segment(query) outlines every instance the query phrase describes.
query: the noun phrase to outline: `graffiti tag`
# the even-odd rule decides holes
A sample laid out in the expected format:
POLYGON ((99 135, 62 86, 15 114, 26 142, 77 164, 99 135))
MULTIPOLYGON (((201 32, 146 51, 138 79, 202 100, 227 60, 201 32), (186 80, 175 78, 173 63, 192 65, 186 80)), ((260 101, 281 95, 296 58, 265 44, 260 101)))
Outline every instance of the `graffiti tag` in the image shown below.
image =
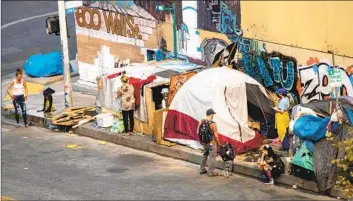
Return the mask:
MULTIPOLYGON (((303 67, 298 67, 299 77, 302 89, 297 89, 301 92, 300 96, 302 103, 306 103, 314 101, 326 99, 331 97, 334 93, 334 89, 329 86, 329 78, 328 71, 333 67, 326 63, 323 62, 319 63, 315 63, 309 66, 303 67)), ((339 68, 345 73, 342 73, 343 77, 343 84, 340 90, 339 94, 343 96, 347 95, 349 96, 353 96, 353 88, 352 75, 349 76, 343 68, 339 68)))

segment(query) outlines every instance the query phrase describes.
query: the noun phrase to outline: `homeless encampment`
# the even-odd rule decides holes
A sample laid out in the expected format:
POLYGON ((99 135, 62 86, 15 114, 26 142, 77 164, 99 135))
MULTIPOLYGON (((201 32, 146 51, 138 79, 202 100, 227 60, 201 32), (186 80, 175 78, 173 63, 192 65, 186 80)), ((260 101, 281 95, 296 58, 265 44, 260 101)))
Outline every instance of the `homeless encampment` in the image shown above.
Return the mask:
POLYGON ((106 112, 110 112, 119 115, 121 111, 121 104, 117 98, 116 100, 116 91, 122 84, 120 79, 121 77, 121 73, 125 71, 129 78, 129 83, 133 85, 135 90, 136 108, 134 115, 135 117, 135 125, 134 131, 147 134, 152 134, 153 130, 153 125, 154 111, 161 108, 162 96, 161 92, 163 88, 169 88, 170 77, 177 74, 190 71, 201 68, 203 66, 172 60, 164 60, 166 61, 156 62, 154 61, 146 63, 134 63, 122 68, 114 68, 109 70, 112 72, 99 77, 97 81, 98 88, 98 92, 96 100, 96 105, 101 108, 106 112))
MULTIPOLYGON (((340 106, 343 116, 343 121, 340 125, 332 120, 334 115, 330 116, 336 107, 335 99, 324 100, 300 105, 299 110, 306 111, 304 114, 295 121, 293 131, 294 135, 304 141, 301 146, 308 144, 311 150, 306 151, 312 154, 312 157, 313 168, 315 175, 315 179, 318 185, 319 192, 326 192, 334 187, 337 177, 340 172, 336 166, 330 162, 335 159, 344 157, 344 152, 339 150, 336 146, 333 146, 334 142, 327 139, 325 134, 330 131, 335 138, 339 140, 345 140, 353 137, 352 129, 353 121, 353 97, 340 97, 339 100, 340 106), (310 110, 314 111, 317 115, 312 114, 310 110)), ((295 157, 293 157, 292 163, 297 165, 300 156, 303 160, 299 163, 306 164, 310 163, 310 159, 298 151, 295 157), (307 159, 309 162, 305 162, 307 159)), ((310 171, 312 168, 307 166, 300 166, 310 171)), ((296 111, 298 108, 293 108, 293 111, 296 111)))
POLYGON ((202 71, 190 78, 179 90, 172 101, 168 111, 164 126, 164 139, 179 143, 197 149, 202 148, 196 131, 198 123, 201 119, 205 118, 206 109, 213 108, 216 113, 214 120, 217 123, 218 133, 221 143, 229 142, 235 147, 236 153, 242 153, 259 147, 262 143, 263 137, 259 132, 253 130, 248 127, 248 115, 250 115, 247 107, 249 102, 254 107, 258 108, 262 117, 266 122, 274 119, 273 103, 269 100, 265 88, 253 78, 241 72, 225 67, 213 68, 202 71))

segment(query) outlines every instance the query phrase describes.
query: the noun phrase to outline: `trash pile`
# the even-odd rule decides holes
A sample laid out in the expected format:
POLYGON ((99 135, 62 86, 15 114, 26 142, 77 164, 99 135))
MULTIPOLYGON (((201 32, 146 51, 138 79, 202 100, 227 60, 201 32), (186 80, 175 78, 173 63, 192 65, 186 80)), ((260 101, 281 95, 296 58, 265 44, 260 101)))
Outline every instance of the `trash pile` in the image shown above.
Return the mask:
POLYGON ((89 106, 87 107, 77 107, 67 108, 59 115, 53 117, 52 120, 52 124, 60 126, 72 126, 72 128, 75 128, 86 123, 91 121, 95 119, 97 117, 89 114, 95 112, 96 108, 95 106, 89 106))
POLYGON ((345 158, 344 153, 339 150, 338 147, 334 146, 335 142, 331 139, 341 140, 351 138, 348 131, 353 125, 353 97, 339 97, 339 103, 336 107, 336 103, 334 99, 325 100, 306 104, 297 105, 292 110, 292 117, 290 125, 289 132, 293 136, 293 140, 291 140, 290 150, 294 155, 291 160, 291 173, 296 176, 307 180, 316 181, 320 192, 325 192, 335 186, 337 177, 340 171, 336 165, 330 162, 339 158, 345 158))
POLYGON ((111 132, 116 133, 124 133, 125 129, 124 128, 123 120, 116 117, 111 113, 101 113, 96 116, 96 121, 90 126, 93 128, 97 128, 104 129, 111 132))

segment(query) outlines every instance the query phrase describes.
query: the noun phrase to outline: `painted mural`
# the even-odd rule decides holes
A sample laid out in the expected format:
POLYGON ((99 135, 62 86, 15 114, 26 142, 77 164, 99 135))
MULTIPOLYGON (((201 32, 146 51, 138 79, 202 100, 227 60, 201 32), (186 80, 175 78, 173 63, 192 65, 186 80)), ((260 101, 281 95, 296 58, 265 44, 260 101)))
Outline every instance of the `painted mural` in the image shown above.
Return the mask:
POLYGON ((85 6, 77 9, 75 14, 77 29, 78 27, 77 34, 90 35, 95 34, 96 36, 122 43, 131 44, 143 47, 144 45, 144 41, 148 40, 148 36, 152 34, 153 31, 156 27, 156 20, 145 19, 137 16, 129 15, 125 15, 129 12, 122 8, 114 5, 104 4, 107 8, 103 10, 100 3, 95 4, 91 4, 89 8, 85 6))

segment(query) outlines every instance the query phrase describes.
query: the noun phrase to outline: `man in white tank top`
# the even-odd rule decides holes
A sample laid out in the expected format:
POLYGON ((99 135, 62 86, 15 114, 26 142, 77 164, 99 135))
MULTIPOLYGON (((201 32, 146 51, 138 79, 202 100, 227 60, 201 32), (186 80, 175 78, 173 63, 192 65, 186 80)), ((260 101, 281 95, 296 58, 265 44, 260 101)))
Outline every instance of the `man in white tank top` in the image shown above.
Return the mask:
POLYGON ((11 82, 6 91, 9 95, 12 98, 15 110, 15 114, 17 123, 16 127, 20 127, 19 122, 19 116, 20 114, 19 107, 21 108, 22 114, 24 120, 25 126, 26 127, 28 126, 27 119, 26 109, 26 105, 25 101, 27 100, 28 91, 26 83, 22 78, 23 74, 21 69, 17 69, 16 72, 16 79, 12 82, 11 82), (11 90, 12 88, 12 93, 10 92, 11 90))

